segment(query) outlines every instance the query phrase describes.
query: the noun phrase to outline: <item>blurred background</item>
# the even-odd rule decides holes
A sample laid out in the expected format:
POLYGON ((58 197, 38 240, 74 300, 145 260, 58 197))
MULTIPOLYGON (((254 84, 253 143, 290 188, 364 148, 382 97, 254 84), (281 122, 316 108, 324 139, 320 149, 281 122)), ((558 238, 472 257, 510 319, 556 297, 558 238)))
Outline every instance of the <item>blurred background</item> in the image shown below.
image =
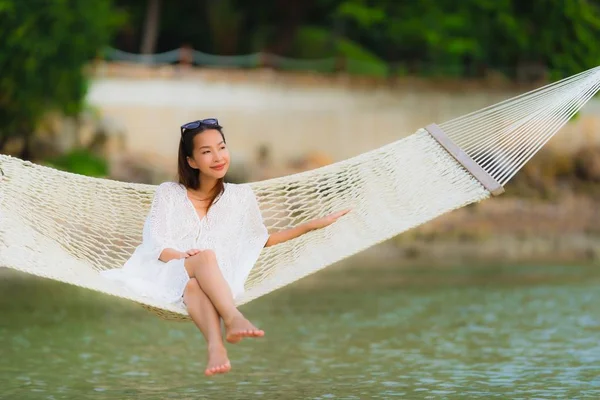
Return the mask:
MULTIPOLYGON (((0 152, 79 174, 153 184, 175 179, 180 124, 201 118, 218 117, 224 128, 233 159, 229 180, 243 182, 268 179, 333 163, 395 141, 430 123, 441 123, 600 64, 600 0, 419 0, 177 0, 0 0, 0 152)), ((453 212, 250 304, 247 311, 272 335, 264 342, 230 350, 235 373, 209 381, 202 378, 204 347, 194 327, 162 322, 134 305, 60 284, 0 270, 0 371, 0 398, 250 398, 364 398, 402 396, 410 398, 488 398, 493 395, 573 398, 600 397, 600 206, 600 103, 597 96, 508 183, 505 195, 453 212)))

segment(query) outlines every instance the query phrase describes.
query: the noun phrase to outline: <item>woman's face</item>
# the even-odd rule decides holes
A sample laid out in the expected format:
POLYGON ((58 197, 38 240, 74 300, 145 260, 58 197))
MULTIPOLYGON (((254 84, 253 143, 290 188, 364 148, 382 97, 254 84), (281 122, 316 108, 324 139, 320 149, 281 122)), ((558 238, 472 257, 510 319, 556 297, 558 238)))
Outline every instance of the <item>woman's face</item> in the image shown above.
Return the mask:
POLYGON ((188 163, 192 168, 199 169, 201 174, 215 179, 219 179, 224 177, 228 169, 230 160, 230 155, 223 138, 220 132, 215 129, 210 129, 198 134, 193 138, 194 147, 192 157, 188 157, 188 163))

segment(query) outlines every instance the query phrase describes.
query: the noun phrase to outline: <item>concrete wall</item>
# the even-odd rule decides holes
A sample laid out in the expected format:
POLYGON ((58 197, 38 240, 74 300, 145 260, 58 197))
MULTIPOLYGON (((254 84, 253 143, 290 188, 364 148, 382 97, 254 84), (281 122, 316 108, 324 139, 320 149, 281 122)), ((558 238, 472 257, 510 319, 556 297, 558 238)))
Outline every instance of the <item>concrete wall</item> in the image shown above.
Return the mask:
MULTIPOLYGON (((470 87, 462 90, 459 84, 450 88, 433 82, 397 84, 391 87, 379 84, 356 86, 316 80, 306 84, 274 74, 266 77, 250 71, 241 79, 234 73, 221 72, 218 78, 200 74, 141 77, 98 74, 91 87, 87 101, 99 109, 104 116, 114 119, 125 127, 128 152, 154 157, 172 165, 176 156, 179 137, 179 126, 184 122, 207 117, 218 117, 224 127, 230 149, 239 161, 253 160, 259 146, 265 144, 270 147, 273 160, 278 163, 313 152, 323 153, 335 162, 384 145, 409 134, 431 122, 441 122, 473 111, 524 92, 525 88, 502 87, 491 89, 470 87)), ((550 144, 567 151, 591 142, 600 143, 600 100, 594 99, 585 108, 578 119, 564 128, 550 144)))

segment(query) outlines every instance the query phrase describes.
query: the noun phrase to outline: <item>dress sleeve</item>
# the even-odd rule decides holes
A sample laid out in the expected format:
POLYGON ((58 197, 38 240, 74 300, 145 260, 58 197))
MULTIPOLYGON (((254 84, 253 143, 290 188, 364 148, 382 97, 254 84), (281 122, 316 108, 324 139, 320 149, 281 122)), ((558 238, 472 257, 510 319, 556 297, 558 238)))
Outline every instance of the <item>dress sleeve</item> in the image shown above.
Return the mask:
POLYGON ((169 184, 163 183, 156 190, 148 216, 147 216, 143 231, 143 240, 144 246, 152 259, 158 259, 164 249, 172 247, 171 221, 170 211, 172 207, 171 200, 169 184))
POLYGON ((237 256, 234 262, 237 264, 236 272, 236 287, 232 288, 235 297, 244 290, 243 286, 250 272, 257 261, 269 237, 268 231, 263 221, 262 215, 255 194, 249 185, 244 185, 239 204, 243 204, 242 210, 242 221, 240 221, 240 228, 237 241, 240 245, 236 246, 237 252, 237 256))
POLYGON ((250 186, 247 186, 248 189, 247 198, 246 228, 245 233, 249 241, 257 246, 261 249, 264 247, 269 236, 268 230, 264 224, 263 218, 260 210, 256 196, 250 186))

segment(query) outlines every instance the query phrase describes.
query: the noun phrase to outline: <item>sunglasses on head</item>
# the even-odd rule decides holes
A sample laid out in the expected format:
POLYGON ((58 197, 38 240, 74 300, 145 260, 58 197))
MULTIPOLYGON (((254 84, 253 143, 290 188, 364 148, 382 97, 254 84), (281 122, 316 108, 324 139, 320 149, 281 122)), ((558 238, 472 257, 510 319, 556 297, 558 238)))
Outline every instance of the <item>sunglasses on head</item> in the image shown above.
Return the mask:
POLYGON ((208 119, 199 120, 187 123, 181 126, 181 132, 182 136, 184 134, 186 130, 193 130, 198 128, 204 125, 205 126, 219 126, 219 121, 215 118, 206 118, 208 119))

